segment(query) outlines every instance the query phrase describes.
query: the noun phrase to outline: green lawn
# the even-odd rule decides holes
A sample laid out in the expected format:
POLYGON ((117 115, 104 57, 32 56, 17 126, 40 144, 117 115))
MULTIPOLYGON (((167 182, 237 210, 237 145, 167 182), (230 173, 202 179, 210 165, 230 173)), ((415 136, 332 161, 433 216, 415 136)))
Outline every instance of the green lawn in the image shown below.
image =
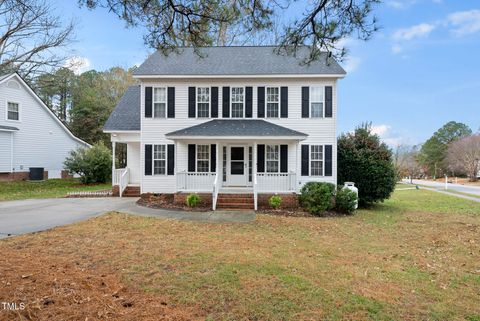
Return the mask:
POLYGON ((81 191, 97 191, 111 188, 111 184, 102 184, 84 185, 77 179, 52 179, 38 182, 26 181, 0 182, 0 201, 9 200, 29 199, 34 198, 43 198, 62 197, 66 196, 68 192, 81 191))
MULTIPOLYGON (((145 296, 157 297, 172 306, 192 310, 204 320, 480 320, 480 204, 450 196, 424 190, 405 190, 395 192, 392 199, 367 209, 360 210, 356 215, 324 218, 302 218, 259 215, 256 221, 248 224, 214 224, 156 219, 112 213, 76 224, 36 234, 12 238, 0 243, 5 265, 13 264, 25 274, 34 273, 31 266, 22 267, 18 262, 35 256, 39 265, 62 267, 66 272, 52 276, 52 280, 42 280, 41 274, 36 278, 35 288, 46 287, 45 293, 28 294, 28 285, 10 288, 18 296, 25 295, 26 301, 52 293, 54 285, 57 297, 67 292, 62 286, 84 282, 63 279, 80 271, 93 280, 100 275, 116 275, 128 289, 136 289, 145 296)), ((60 296, 55 304, 38 311, 40 317, 50 313, 60 319, 73 318, 62 306, 60 296)), ((76 319, 94 318, 99 311, 76 305, 76 319)), ((90 302, 99 302, 104 297, 89 293, 90 302)), ((140 305, 139 309, 148 315, 151 307, 140 305)), ((124 311, 111 309, 112 318, 122 318, 113 314, 124 311)))

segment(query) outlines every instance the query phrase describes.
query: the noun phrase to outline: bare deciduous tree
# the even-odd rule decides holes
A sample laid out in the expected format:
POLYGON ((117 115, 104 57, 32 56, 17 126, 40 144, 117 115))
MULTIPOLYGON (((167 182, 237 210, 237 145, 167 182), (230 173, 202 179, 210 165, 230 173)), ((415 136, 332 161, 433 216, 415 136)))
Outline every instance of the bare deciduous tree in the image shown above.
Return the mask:
POLYGON ((465 172, 468 176, 471 181, 476 181, 479 169, 480 155, 480 134, 475 134, 477 135, 472 135, 453 142, 449 145, 447 153, 447 162, 450 169, 456 171, 460 170, 465 172))
POLYGON ((43 0, 0 0, 0 71, 7 72, 18 71, 23 77, 27 77, 40 71, 53 67, 57 67, 63 64, 65 60, 64 56, 60 54, 60 49, 69 44, 72 40, 74 25, 73 21, 64 25, 61 18, 52 14, 53 8, 43 0))
POLYGON ((394 163, 398 179, 399 178, 407 176, 411 179, 421 176, 423 171, 418 161, 419 149, 418 145, 412 146, 398 145, 395 150, 394 157, 394 163))
MULTIPOLYGON (((187 45, 196 48, 203 46, 231 44, 251 44, 262 38, 261 31, 270 32, 275 29, 274 17, 294 16, 289 7, 293 0, 214 0, 210 1, 198 0, 79 0, 80 4, 90 8, 103 7, 108 9, 126 22, 128 26, 139 26, 146 29, 145 42, 149 47, 159 50, 166 54, 179 46, 187 45)), ((308 55, 301 58, 307 63, 319 59, 323 51, 331 53, 340 61, 347 54, 341 40, 350 37, 368 40, 377 29, 376 20, 372 15, 373 7, 382 0, 317 0, 306 2, 302 16, 292 21, 286 19, 279 37, 273 44, 278 46, 278 53, 296 56, 300 47, 307 45, 310 49, 308 55)))

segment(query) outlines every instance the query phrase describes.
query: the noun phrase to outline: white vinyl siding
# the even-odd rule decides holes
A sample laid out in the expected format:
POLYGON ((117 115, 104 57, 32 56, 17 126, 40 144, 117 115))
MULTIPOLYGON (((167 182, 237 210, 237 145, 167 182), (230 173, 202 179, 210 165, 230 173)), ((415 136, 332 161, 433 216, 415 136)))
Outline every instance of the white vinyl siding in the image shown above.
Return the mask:
POLYGON ((153 148, 153 174, 156 175, 165 175, 166 173, 166 145, 154 145, 153 148))
POLYGON ((280 94, 280 88, 278 87, 267 87, 266 90, 266 114, 267 118, 278 118, 279 116, 280 94))
MULTIPOLYGON (((222 116, 223 102, 223 87, 229 87, 231 95, 231 87, 252 86, 253 119, 257 119, 258 87, 265 87, 265 117, 266 115, 266 87, 288 86, 288 118, 262 118, 269 122, 304 133, 309 136, 299 144, 320 145, 332 145, 332 176, 300 176, 301 151, 296 142, 290 141, 280 142, 264 141, 260 137, 256 144, 288 144, 288 171, 296 172, 299 188, 308 181, 322 181, 336 183, 336 157, 337 153, 336 140, 337 135, 336 128, 337 107, 336 102, 337 88, 335 79, 259 79, 255 78, 241 79, 200 79, 188 78, 186 79, 150 79, 142 82, 141 97, 141 113, 144 114, 144 89, 148 86, 153 87, 158 86, 175 87, 175 118, 159 123, 156 119, 141 117, 141 149, 146 144, 175 144, 173 140, 168 139, 165 135, 170 132, 208 122, 211 118, 188 118, 188 87, 218 87, 218 105, 220 120, 222 116), (302 90, 304 86, 315 87, 333 86, 333 118, 302 118, 301 110, 302 90)), ((167 176, 144 176, 144 163, 143 152, 141 155, 142 192, 175 193, 176 179, 173 175, 167 176)), ((190 140, 176 143, 175 155, 175 173, 188 170, 188 144, 209 144, 216 143, 211 140, 204 140, 200 141, 190 140)), ((231 96, 229 98, 227 107, 231 108, 231 96)), ((222 169, 222 157, 220 157, 219 169, 222 169)), ((222 147, 216 152, 221 156, 222 147)), ((238 143, 238 141, 231 141, 230 143, 238 143)))
POLYGON ((311 145, 310 148, 310 175, 313 176, 323 176, 324 174, 324 157, 323 146, 321 145, 311 145))
POLYGON ((166 118, 166 106, 167 92, 165 87, 155 87, 153 90, 153 117, 156 118, 166 118))
POLYGON ((196 160, 197 172, 209 172, 210 170, 210 163, 209 165, 210 159, 210 146, 208 145, 197 145, 196 148, 196 152, 197 158, 196 160))
POLYGON ((279 145, 266 145, 266 156, 265 154, 266 162, 266 171, 270 173, 275 173, 279 172, 279 145))
POLYGON ((243 118, 244 116, 244 107, 245 103, 244 98, 244 88, 242 87, 232 87, 231 90, 231 117, 234 118, 243 118))
POLYGON ((323 118, 324 116, 324 87, 320 87, 314 86, 310 88, 310 116, 313 118, 323 118))
POLYGON ((197 87, 197 117, 200 118, 206 118, 210 117, 210 88, 208 87, 197 87))
POLYGON ((12 102, 8 101, 10 102, 7 102, 7 120, 18 121, 20 120, 20 108, 18 103, 12 102))

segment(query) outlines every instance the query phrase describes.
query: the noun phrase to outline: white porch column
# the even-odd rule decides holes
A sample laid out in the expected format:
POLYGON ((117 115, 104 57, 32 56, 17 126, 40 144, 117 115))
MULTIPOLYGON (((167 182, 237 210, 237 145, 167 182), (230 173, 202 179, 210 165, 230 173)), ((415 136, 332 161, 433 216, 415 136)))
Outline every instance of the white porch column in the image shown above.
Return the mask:
POLYGON ((301 176, 300 151, 300 142, 301 141, 297 140, 296 149, 296 164, 295 173, 296 171, 295 180, 295 193, 297 193, 298 192, 299 180, 301 176))
MULTIPOLYGON (((224 158, 223 157, 223 149, 222 144, 221 144, 217 142, 216 145, 216 174, 224 172, 223 171, 223 167, 221 166, 220 159, 224 158)), ((220 177, 219 177, 219 179, 224 179, 220 177)))
POLYGON ((112 141, 112 186, 113 186, 115 178, 116 162, 115 163, 116 153, 116 142, 114 141, 112 141))

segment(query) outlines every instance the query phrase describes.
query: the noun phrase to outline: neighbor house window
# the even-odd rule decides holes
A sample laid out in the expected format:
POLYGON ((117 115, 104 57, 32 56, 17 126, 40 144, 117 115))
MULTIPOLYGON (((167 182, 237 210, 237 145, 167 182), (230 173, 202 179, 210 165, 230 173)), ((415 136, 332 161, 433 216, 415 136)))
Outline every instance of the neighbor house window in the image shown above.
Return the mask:
POLYGON ((231 90, 231 105, 232 113, 231 111, 232 116, 230 117, 235 118, 243 118, 244 116, 244 88, 242 87, 232 87, 231 90))
POLYGON ((197 117, 207 118, 209 117, 210 103, 210 88, 208 87, 197 87, 197 117))
POLYGON ((324 97, 323 93, 324 91, 323 87, 311 87, 310 94, 310 105, 311 111, 310 113, 311 117, 318 118, 324 117, 324 97))
POLYGON ((279 117, 279 102, 280 98, 279 91, 279 87, 267 87, 266 90, 267 111, 267 117, 279 117))
POLYGON ((7 105, 7 118, 8 120, 12 120, 19 121, 19 105, 18 103, 8 102, 7 105))
POLYGON ((311 176, 323 176, 323 146, 321 145, 311 145, 310 147, 311 171, 311 176))
POLYGON ((154 88, 153 97, 153 117, 156 118, 165 118, 166 116, 166 88, 164 87, 156 87, 158 88, 154 88))
POLYGON ((279 146, 277 145, 266 145, 266 171, 271 173, 275 173, 279 171, 279 146))
POLYGON ((209 160, 210 160, 209 156, 210 146, 208 145, 197 145, 197 172, 209 172, 209 160))
POLYGON ((153 152, 153 174, 156 175, 165 175, 166 173, 166 146, 164 145, 154 145, 153 152))

